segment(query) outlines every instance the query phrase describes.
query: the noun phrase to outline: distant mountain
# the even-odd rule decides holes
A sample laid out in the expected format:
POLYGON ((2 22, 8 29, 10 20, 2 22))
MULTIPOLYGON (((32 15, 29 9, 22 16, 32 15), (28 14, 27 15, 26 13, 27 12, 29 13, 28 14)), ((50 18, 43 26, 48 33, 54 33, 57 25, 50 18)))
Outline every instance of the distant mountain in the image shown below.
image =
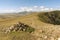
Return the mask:
POLYGON ((11 19, 16 18, 27 15, 33 13, 31 12, 24 11, 24 12, 12 13, 6 13, 0 14, 0 19, 1 21, 6 20, 7 20, 11 19))

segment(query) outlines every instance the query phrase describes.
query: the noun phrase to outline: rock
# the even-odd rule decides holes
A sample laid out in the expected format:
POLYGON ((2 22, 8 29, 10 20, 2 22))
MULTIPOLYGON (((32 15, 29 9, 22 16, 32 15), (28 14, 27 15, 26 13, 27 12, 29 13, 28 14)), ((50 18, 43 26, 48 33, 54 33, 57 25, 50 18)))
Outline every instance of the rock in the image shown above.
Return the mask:
POLYGON ((54 37, 50 37, 50 40, 55 40, 54 37))
POLYGON ((13 29, 15 27, 13 26, 12 26, 8 29, 13 29))
POLYGON ((36 39, 39 40, 40 40, 40 38, 36 39))
POLYGON ((60 37, 57 39, 60 40, 60 37))
POLYGON ((47 36, 44 36, 44 39, 47 39, 47 36))
POLYGON ((13 25, 8 28, 7 27, 6 33, 8 33, 14 31, 29 31, 27 32, 34 31, 31 29, 34 29, 29 26, 23 23, 17 22, 19 23, 17 23, 13 25))
POLYGON ((9 28, 4 32, 7 33, 11 32, 9 28))

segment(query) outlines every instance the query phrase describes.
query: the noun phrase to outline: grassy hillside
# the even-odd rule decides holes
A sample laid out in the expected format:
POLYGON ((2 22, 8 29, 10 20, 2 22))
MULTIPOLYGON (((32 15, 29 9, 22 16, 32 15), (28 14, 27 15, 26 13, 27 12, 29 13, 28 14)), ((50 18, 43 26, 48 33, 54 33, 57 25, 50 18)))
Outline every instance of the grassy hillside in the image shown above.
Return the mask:
MULTIPOLYGON (((13 17, 14 18, 6 19, 5 21, 4 19, 1 19, 1 21, 0 21, 0 34, 1 35, 0 38, 1 40, 57 40, 58 38, 60 38, 60 27, 59 27, 60 25, 53 25, 53 24, 58 24, 58 22, 56 23, 50 19, 53 18, 53 16, 55 17, 55 13, 56 15, 60 15, 59 13, 60 11, 53 11, 53 13, 50 12, 34 12, 30 14, 29 15, 21 16, 21 17, 17 17, 15 18, 13 17), (17 22, 19 22, 19 21, 32 27, 32 28, 35 28, 35 32, 32 33, 32 34, 26 32, 13 32, 8 34, 5 34, 1 32, 6 28, 8 28, 10 26, 17 23, 17 22), (51 16, 51 18, 49 18, 51 16), (52 16, 52 15, 54 15, 52 16), (49 17, 48 16, 49 16, 49 17), (3 20, 3 21, 2 20, 3 20), (4 34, 4 35, 3 34, 4 34), (3 39, 4 38, 4 39, 3 39)), ((54 19, 60 19, 58 18, 59 16, 54 19)))
POLYGON ((38 15, 40 18, 40 20, 46 23, 51 23, 52 24, 59 25, 60 23, 60 11, 54 11, 50 12, 41 13, 38 15))

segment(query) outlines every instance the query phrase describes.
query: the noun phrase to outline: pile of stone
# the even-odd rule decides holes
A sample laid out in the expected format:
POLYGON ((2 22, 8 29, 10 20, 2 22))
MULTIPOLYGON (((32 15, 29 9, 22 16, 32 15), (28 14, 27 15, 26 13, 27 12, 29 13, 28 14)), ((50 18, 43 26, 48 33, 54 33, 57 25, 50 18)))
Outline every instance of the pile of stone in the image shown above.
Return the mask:
POLYGON ((29 26, 23 23, 19 22, 15 24, 6 29, 5 33, 8 33, 14 31, 25 31, 30 30, 31 33, 32 31, 32 29, 35 30, 29 26))

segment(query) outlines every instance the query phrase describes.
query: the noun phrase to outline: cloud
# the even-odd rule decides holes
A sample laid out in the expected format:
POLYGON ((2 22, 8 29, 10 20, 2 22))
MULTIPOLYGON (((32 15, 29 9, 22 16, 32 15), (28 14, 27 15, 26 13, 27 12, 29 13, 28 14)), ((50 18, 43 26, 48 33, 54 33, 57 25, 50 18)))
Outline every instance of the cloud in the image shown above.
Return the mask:
POLYGON ((5 10, 0 10, 0 13, 8 13, 15 12, 17 10, 9 9, 3 9, 5 10))
POLYGON ((42 9, 46 8, 44 6, 40 6, 41 10, 42 9))
POLYGON ((38 8, 38 6, 34 6, 33 8, 38 8))
MULTIPOLYGON (((20 7, 20 8, 16 8, 16 9, 3 9, 4 10, 0 9, 0 13, 23 12, 23 11, 28 11, 29 13, 30 11, 37 11, 37 12, 40 12, 40 11, 53 11, 53 10, 58 10, 58 9, 49 8, 44 6, 33 6, 33 7, 20 7)), ((60 10, 60 9, 59 10, 60 10)))

